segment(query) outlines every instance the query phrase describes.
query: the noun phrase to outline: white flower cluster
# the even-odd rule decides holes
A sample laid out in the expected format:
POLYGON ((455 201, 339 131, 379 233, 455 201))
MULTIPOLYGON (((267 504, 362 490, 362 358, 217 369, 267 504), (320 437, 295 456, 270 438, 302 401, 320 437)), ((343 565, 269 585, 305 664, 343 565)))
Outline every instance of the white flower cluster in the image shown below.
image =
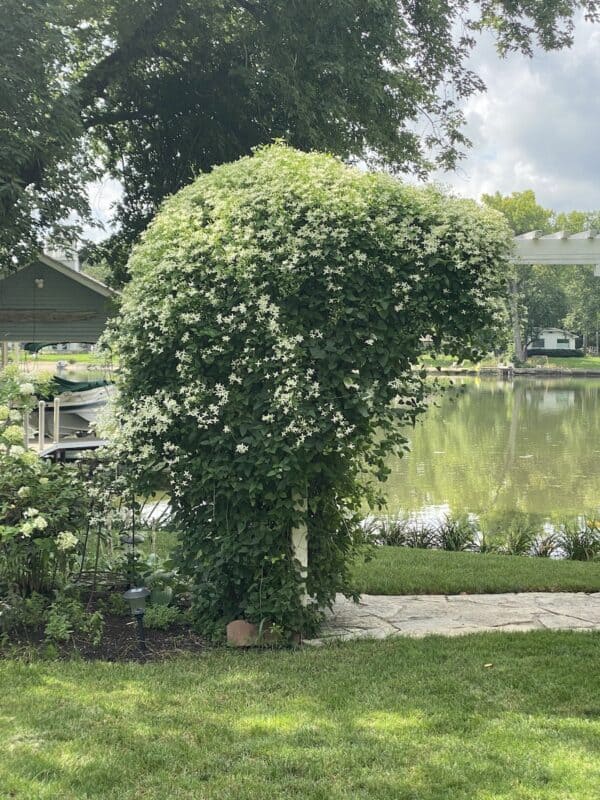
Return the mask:
POLYGON ((64 551, 69 551, 74 549, 77 545, 79 540, 74 534, 68 531, 62 531, 57 535, 56 540, 56 545, 59 550, 64 551))
POLYGON ((26 538, 36 531, 44 531, 48 526, 48 522, 40 513, 37 509, 30 507, 23 512, 23 517, 25 521, 20 525, 20 533, 26 538))

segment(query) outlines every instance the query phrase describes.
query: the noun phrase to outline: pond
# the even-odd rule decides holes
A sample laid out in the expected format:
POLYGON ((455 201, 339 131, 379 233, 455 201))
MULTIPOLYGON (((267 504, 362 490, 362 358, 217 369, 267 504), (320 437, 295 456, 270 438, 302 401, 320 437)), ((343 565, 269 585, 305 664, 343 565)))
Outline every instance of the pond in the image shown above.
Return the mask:
POLYGON ((494 378, 455 378, 454 387, 438 398, 414 429, 410 429, 411 452, 401 459, 394 459, 389 463, 393 471, 386 485, 389 514, 405 513, 428 522, 437 521, 446 514, 467 512, 486 517, 522 514, 551 521, 574 517, 584 512, 596 513, 600 502, 600 380, 579 378, 553 379, 519 377, 510 382, 494 378))

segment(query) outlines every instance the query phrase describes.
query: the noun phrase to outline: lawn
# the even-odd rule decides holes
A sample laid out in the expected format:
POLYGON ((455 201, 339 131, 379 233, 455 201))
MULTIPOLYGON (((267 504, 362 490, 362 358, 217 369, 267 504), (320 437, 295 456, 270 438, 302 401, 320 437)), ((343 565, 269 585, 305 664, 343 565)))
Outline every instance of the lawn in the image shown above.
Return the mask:
POLYGON ((102 359, 98 354, 87 352, 57 352, 39 353, 35 355, 29 354, 21 353, 19 359, 15 362, 14 356, 11 353, 11 361, 15 363, 29 363, 35 362, 54 363, 61 361, 81 363, 101 363, 102 359))
POLYGON ((133 664, 0 661, 0 798, 24 800, 164 800, 271 800, 297 798, 304 800, 567 800, 596 800, 600 795, 600 672, 593 667, 600 656, 600 635, 594 633, 536 632, 527 634, 481 634, 451 640, 437 637, 350 643, 285 652, 232 652, 217 650, 198 657, 178 657, 164 664, 133 664))
POLYGON ((548 358, 548 366, 574 370, 600 370, 600 357, 598 356, 587 355, 582 357, 568 357, 564 358, 558 357, 552 357, 548 358))
MULTIPOLYGON (((522 366, 526 368, 533 368, 539 364, 544 368, 560 368, 570 370, 600 370, 600 356, 587 355, 580 357, 532 357, 522 366)), ((477 363, 469 361, 458 361, 455 357, 442 355, 434 357, 424 354, 420 363, 429 368, 434 367, 449 368, 455 365, 466 369, 493 368, 507 359, 502 357, 497 358, 487 357, 477 363)))
POLYGON ((392 547, 383 547, 376 550, 374 558, 367 563, 359 562, 354 571, 354 584, 361 593, 376 594, 414 594, 431 593, 454 594, 462 592, 475 593, 489 593, 527 591, 600 591, 600 563, 582 562, 520 556, 497 555, 392 547))

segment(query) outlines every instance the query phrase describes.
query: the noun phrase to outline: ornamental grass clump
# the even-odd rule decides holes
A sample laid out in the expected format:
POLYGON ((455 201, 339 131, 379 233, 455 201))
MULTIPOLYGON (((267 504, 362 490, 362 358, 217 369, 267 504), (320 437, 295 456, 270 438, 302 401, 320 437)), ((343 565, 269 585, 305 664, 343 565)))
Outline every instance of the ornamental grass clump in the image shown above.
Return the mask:
POLYGON ((200 630, 218 632, 232 619, 271 623, 289 631, 308 630, 338 591, 350 593, 349 563, 364 536, 360 523, 365 502, 377 503, 377 482, 388 475, 387 456, 407 448, 406 428, 425 408, 424 380, 410 368, 419 360, 421 336, 430 335, 437 350, 473 359, 487 345, 498 314, 511 238, 500 216, 469 201, 452 199, 435 190, 409 187, 387 175, 363 173, 323 154, 305 154, 278 143, 203 176, 168 200, 134 251, 129 264, 133 278, 123 293, 121 314, 109 337, 121 363, 120 436, 121 457, 141 475, 159 471, 166 477, 180 530, 179 557, 182 568, 193 580, 193 613, 200 630), (292 547, 292 531, 306 525, 308 533, 308 573, 305 581, 292 547))

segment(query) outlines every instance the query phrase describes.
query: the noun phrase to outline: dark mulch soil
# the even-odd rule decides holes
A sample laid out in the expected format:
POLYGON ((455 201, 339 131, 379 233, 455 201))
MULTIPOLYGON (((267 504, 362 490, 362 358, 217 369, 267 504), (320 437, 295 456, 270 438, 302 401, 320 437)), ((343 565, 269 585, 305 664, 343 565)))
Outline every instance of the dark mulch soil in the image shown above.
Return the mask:
POLYGON ((9 645, 3 651, 0 646, 0 655, 11 655, 32 650, 42 656, 50 654, 62 658, 80 657, 85 660, 120 661, 153 661, 162 660, 186 652, 201 652, 208 648, 208 642, 186 626, 176 625, 166 630, 145 630, 146 650, 144 654, 140 649, 135 621, 130 616, 104 615, 104 631, 101 643, 96 647, 86 638, 76 634, 69 643, 49 647, 45 640, 42 629, 21 629, 12 633, 9 645))

